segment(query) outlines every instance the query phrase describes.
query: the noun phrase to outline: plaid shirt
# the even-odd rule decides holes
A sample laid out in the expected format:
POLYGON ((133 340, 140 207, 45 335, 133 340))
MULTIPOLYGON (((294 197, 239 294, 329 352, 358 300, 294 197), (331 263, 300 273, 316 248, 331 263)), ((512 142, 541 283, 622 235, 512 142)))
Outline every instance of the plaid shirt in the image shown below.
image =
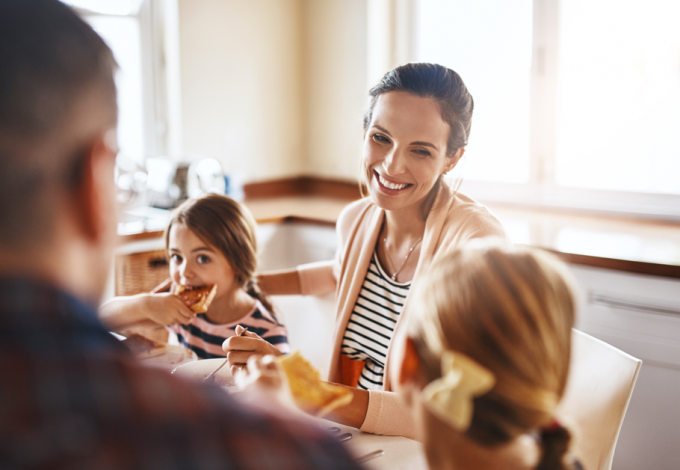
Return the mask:
POLYGON ((26 280, 0 279, 0 469, 160 469, 359 469, 342 446, 318 429, 243 407, 217 387, 201 387, 175 378, 165 372, 138 366, 127 352, 100 324, 93 309, 49 286, 26 280))

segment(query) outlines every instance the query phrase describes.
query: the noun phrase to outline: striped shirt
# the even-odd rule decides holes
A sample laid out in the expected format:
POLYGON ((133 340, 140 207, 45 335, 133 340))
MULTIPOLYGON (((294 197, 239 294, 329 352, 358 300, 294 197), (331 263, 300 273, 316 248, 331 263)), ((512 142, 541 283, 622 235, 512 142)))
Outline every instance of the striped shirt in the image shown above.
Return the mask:
POLYGON ((375 252, 344 334, 341 352, 352 359, 366 362, 358 383, 358 388, 369 390, 384 390, 384 369, 388 347, 392 337, 397 320, 402 310, 411 282, 402 284, 394 282, 384 271, 379 261, 375 252))
POLYGON ((177 335, 180 344, 194 351, 200 359, 226 357, 221 345, 226 339, 235 335, 235 329, 237 325, 247 327, 249 331, 256 334, 276 347, 285 354, 290 352, 285 326, 279 323, 275 317, 257 300, 253 310, 242 318, 234 322, 223 324, 216 324, 210 321, 205 314, 196 314, 188 325, 176 324, 167 327, 177 335))

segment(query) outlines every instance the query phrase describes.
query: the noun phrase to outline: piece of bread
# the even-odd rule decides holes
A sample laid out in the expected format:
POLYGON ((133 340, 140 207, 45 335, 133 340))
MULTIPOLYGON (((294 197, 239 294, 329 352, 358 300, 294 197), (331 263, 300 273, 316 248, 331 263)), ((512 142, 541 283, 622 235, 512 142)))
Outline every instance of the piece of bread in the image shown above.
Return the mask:
POLYGON ((352 399, 352 393, 344 388, 321 380, 319 372, 297 351, 287 356, 281 356, 278 360, 285 372, 289 382, 292 394, 298 406, 309 413, 318 416, 322 416, 336 408, 349 404, 352 399))
POLYGON ((189 287, 176 284, 173 290, 173 294, 179 296, 192 311, 196 313, 206 313, 210 304, 215 296, 216 292, 216 285, 196 287, 189 287))
POLYGON ((153 340, 138 334, 131 334, 124 340, 120 342, 129 349, 133 355, 139 359, 144 359, 157 356, 165 353, 167 349, 165 344, 153 340))

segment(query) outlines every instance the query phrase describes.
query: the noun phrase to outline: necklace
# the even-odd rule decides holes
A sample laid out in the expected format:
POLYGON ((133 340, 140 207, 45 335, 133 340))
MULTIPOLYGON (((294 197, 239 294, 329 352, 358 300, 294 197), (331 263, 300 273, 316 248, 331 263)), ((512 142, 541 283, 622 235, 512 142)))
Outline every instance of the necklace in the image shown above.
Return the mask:
MULTIPOLYGON (((391 277, 393 281, 396 281, 396 277, 401 271, 405 265, 413 251, 423 238, 423 236, 421 236, 410 249, 407 254, 399 268, 394 273, 391 277)), ((384 237, 385 254, 388 260, 393 267, 394 265, 388 253, 387 246, 387 236, 384 237)))

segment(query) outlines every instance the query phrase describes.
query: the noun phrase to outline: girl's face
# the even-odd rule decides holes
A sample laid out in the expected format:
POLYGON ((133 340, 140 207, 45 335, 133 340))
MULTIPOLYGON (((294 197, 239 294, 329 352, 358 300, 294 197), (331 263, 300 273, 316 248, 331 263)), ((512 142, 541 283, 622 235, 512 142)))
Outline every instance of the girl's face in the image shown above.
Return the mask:
POLYGON ((215 248, 201 240, 196 234, 183 224, 174 223, 171 227, 169 234, 168 252, 170 259, 170 274, 174 283, 194 287, 217 284, 216 298, 223 297, 239 288, 235 280, 235 274, 230 264, 222 253, 215 248))
POLYGON ((451 127, 442 119, 438 105, 432 99, 420 97, 407 92, 397 91, 385 93, 379 96, 374 108, 371 122, 364 135, 363 158, 363 165, 370 193, 377 206, 387 210, 396 210, 422 203, 440 175, 449 171, 455 166, 463 152, 461 148, 452 159, 447 157, 447 143, 451 127))

